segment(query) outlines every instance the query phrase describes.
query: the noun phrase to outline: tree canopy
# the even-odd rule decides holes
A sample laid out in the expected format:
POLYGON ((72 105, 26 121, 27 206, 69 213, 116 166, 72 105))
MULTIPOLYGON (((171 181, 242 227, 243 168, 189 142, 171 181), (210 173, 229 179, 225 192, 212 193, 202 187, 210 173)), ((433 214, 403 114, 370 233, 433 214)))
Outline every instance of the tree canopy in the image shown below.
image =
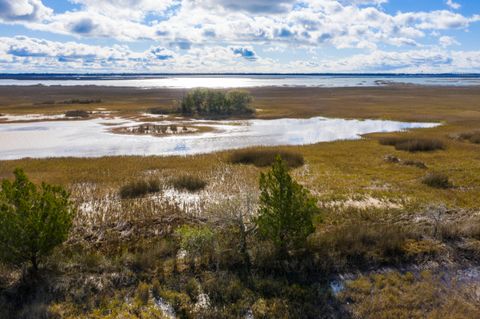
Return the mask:
POLYGON ((240 115, 250 115, 254 113, 254 109, 250 105, 253 99, 249 93, 245 91, 233 90, 227 92, 209 89, 195 89, 188 92, 183 98, 180 104, 180 113, 188 115, 200 115, 217 116, 240 115))
POLYGON ((312 223, 312 217, 318 210, 314 198, 311 197, 308 191, 299 184, 293 180, 289 173, 286 165, 278 155, 270 171, 266 173, 262 173, 260 177, 260 206, 256 223, 261 234, 273 242, 281 252, 285 253, 290 249, 294 249, 303 245, 309 235, 314 231, 314 227, 312 223))
POLYGON ((71 227, 75 210, 69 198, 69 194, 63 188, 42 183, 39 187, 32 183, 21 169, 15 169, 14 174, 15 178, 13 182, 8 180, 2 180, 0 195, 0 260, 6 263, 17 265, 30 261, 35 271, 41 258, 49 253, 58 245, 65 241, 71 227))

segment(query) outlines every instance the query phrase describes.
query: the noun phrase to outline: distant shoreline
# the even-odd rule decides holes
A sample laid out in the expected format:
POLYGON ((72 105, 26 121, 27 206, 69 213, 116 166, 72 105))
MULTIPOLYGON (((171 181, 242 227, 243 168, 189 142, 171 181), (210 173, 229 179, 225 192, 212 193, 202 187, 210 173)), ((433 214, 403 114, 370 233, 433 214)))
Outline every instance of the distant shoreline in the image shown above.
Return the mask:
POLYGON ((47 77, 69 77, 67 76, 76 77, 115 76, 135 77, 148 76, 230 76, 326 76, 343 77, 347 76, 360 77, 373 77, 377 76, 386 77, 473 77, 475 78, 480 77, 480 73, 227 73, 185 73, 179 72, 181 73, 0 73, 0 78, 34 77, 36 78, 44 76, 47 77))
POLYGON ((87 86, 110 87, 122 87, 152 89, 156 88, 169 89, 189 89, 199 87, 217 89, 273 87, 341 88, 354 87, 377 87, 397 85, 404 86, 420 85, 418 86, 463 87, 480 86, 480 74, 470 74, 466 75, 456 74, 441 74, 437 75, 419 74, 215 74, 210 74, 16 74, 0 74, 0 86, 87 86))

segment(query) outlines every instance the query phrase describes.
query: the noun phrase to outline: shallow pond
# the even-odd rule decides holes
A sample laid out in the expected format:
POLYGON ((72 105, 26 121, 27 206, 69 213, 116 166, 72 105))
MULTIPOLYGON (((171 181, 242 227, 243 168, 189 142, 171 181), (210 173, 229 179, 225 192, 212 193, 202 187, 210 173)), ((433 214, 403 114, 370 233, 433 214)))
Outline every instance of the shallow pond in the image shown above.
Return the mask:
POLYGON ((425 128, 436 127, 439 123, 412 123, 377 120, 350 120, 316 117, 307 119, 246 120, 242 121, 187 121, 188 126, 211 126, 215 131, 188 135, 176 135, 161 137, 113 134, 111 128, 138 125, 139 122, 122 119, 96 119, 80 121, 54 121, 0 124, 0 159, 15 159, 27 157, 41 158, 50 157, 94 157, 124 155, 189 155, 255 146, 301 145, 348 139, 359 139, 362 134, 377 132, 390 132, 416 128, 425 128))

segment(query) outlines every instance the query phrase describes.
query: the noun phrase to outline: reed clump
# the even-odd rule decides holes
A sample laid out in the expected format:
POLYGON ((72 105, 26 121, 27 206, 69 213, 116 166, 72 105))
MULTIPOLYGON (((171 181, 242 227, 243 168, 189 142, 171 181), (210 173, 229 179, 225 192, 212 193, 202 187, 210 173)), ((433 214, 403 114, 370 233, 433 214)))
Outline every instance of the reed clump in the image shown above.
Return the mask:
POLYGON ((119 193, 121 198, 124 199, 133 198, 137 198, 142 197, 148 194, 153 193, 159 192, 161 187, 160 182, 156 179, 150 179, 148 180, 138 180, 130 182, 126 184, 121 187, 119 193))
POLYGON ((207 182, 199 177, 192 175, 182 175, 172 179, 171 182, 172 186, 177 190, 182 191, 187 190, 185 191, 194 192, 199 191, 203 189, 207 186, 207 182))
POLYGON ((480 144, 480 131, 473 131, 469 132, 466 132, 462 133, 459 135, 460 139, 465 140, 467 140, 475 144, 480 144))
POLYGON ((90 114, 88 111, 82 110, 69 110, 71 111, 66 111, 65 114, 66 117, 74 117, 87 118, 91 115, 90 114))
POLYGON ((437 139, 417 138, 410 138, 390 137, 380 138, 379 143, 382 145, 394 146, 396 150, 399 150, 411 152, 425 152, 445 149, 445 146, 443 142, 437 139))
POLYGON ((453 187, 453 185, 450 180, 448 176, 442 173, 429 173, 422 179, 422 183, 429 186, 434 188, 447 189, 453 187))
POLYGON ((285 163, 291 168, 296 168, 304 165, 304 158, 302 154, 290 151, 276 150, 250 149, 246 150, 241 150, 233 152, 230 157, 229 161, 234 164, 250 164, 254 165, 258 167, 266 167, 271 165, 275 160, 276 156, 280 156, 285 163))

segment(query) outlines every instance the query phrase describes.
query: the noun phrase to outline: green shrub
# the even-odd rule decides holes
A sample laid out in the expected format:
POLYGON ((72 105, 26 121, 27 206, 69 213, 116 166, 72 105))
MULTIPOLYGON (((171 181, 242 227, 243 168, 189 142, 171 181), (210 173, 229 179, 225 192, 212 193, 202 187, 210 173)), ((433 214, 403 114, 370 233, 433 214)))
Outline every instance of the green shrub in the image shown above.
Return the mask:
POLYGON ((303 246, 307 237, 314 231, 312 220, 313 215, 318 212, 315 200, 306 189, 292 179, 288 172, 286 165, 278 155, 270 171, 260 176, 260 204, 258 214, 255 220, 257 226, 260 233, 275 244, 281 254, 285 254, 289 249, 296 248, 303 246))
POLYGON ((180 103, 180 110, 181 114, 194 115, 223 116, 234 115, 251 115, 254 113, 254 109, 250 105, 252 101, 252 98, 248 92, 235 90, 226 92, 218 90, 206 89, 195 89, 190 91, 185 95, 180 103))
POLYGON ((122 199, 143 197, 148 194, 153 193, 160 191, 160 182, 156 179, 152 179, 148 180, 141 180, 133 181, 121 187, 119 193, 122 199))
POLYGON ((161 285, 158 279, 154 279, 154 281, 152 283, 152 294, 154 298, 160 298, 160 294, 162 289, 161 285))
POLYGON ((185 292, 189 295, 190 299, 196 302, 199 294, 201 293, 199 281, 194 278, 190 278, 187 282, 185 286, 185 292))
POLYGON ((67 238, 75 212, 73 205, 69 198, 69 194, 63 188, 42 183, 39 188, 30 181, 22 170, 17 169, 14 171, 15 181, 3 180, 0 193, 0 261, 16 265, 20 265, 26 262, 30 262, 36 271, 41 258, 51 253, 54 248, 64 242, 67 238))
POLYGON ((138 286, 135 293, 136 300, 142 305, 147 305, 149 301, 150 297, 150 288, 148 284, 143 282, 141 282, 138 286))
POLYGON ((283 161, 291 168, 295 168, 304 165, 304 159, 302 154, 288 151, 274 150, 250 149, 251 150, 241 150, 235 151, 231 154, 230 158, 230 162, 234 164, 252 164, 258 167, 264 167, 271 166, 275 161, 276 156, 280 156, 283 161))
POLYGON ((412 152, 441 150, 444 149, 444 145, 442 141, 436 139, 414 138, 385 137, 387 138, 382 138, 378 141, 381 145, 385 145, 394 146, 396 150, 400 150, 412 152))
POLYGON ((211 257, 213 253, 214 247, 215 234, 209 227, 205 226, 195 226, 183 225, 176 230, 175 234, 178 236, 180 245, 181 248, 188 252, 191 257, 211 257))
POLYGON ((207 184, 207 182, 196 176, 190 175, 182 175, 171 180, 171 183, 174 188, 181 191, 186 190, 192 192, 200 191, 201 190, 205 188, 207 184))
POLYGON ((441 173, 429 173, 422 179, 422 183, 431 187, 445 189, 450 188, 453 186, 449 179, 450 178, 446 175, 441 173))

